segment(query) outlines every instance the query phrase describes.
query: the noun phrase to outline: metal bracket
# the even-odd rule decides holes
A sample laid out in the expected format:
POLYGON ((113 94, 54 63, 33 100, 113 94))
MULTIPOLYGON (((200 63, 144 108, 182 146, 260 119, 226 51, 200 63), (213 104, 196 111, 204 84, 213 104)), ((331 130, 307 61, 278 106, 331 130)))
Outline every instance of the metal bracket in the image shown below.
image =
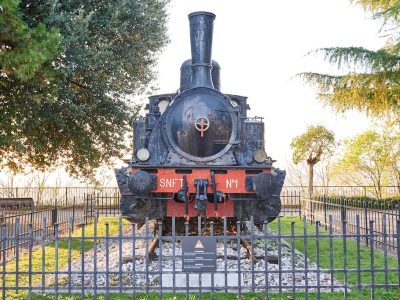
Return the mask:
POLYGON ((217 192, 216 185, 215 174, 212 170, 211 175, 211 187, 213 188, 214 202, 214 211, 217 211, 218 209, 217 205, 218 201, 217 196, 217 192))
POLYGON ((206 179, 195 179, 194 182, 196 189, 196 203, 194 207, 197 211, 202 212, 200 211, 205 211, 206 207, 207 196, 207 192, 208 180, 206 179))
POLYGON ((157 189, 157 175, 150 175, 151 177, 151 188, 152 190, 157 189))
POLYGON ((254 192, 253 187, 253 180, 255 176, 246 176, 245 181, 245 185, 246 191, 250 192, 254 192))
POLYGON ((186 175, 187 174, 183 175, 183 190, 184 194, 183 198, 184 196, 185 210, 185 214, 187 217, 189 213, 188 212, 188 187, 186 175))

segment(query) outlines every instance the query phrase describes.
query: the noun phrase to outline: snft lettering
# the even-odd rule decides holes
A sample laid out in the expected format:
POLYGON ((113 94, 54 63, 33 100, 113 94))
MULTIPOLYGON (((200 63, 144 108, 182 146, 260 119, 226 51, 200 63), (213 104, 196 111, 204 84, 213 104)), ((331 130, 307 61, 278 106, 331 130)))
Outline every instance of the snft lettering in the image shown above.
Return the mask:
POLYGON ((183 187, 183 179, 175 178, 161 178, 159 183, 160 187, 167 187, 172 188, 179 187, 183 187))

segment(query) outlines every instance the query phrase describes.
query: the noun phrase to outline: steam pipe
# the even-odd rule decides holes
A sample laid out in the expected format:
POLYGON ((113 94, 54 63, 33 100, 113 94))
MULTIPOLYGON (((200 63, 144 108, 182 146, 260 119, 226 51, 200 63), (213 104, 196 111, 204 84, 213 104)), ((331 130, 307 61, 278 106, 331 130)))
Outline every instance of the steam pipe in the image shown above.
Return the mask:
POLYGON ((215 18, 214 14, 207 12, 196 12, 189 14, 191 47, 192 61, 192 79, 191 88, 202 87, 214 88, 211 75, 211 71, 212 67, 211 62, 212 38, 213 32, 213 23, 215 18))

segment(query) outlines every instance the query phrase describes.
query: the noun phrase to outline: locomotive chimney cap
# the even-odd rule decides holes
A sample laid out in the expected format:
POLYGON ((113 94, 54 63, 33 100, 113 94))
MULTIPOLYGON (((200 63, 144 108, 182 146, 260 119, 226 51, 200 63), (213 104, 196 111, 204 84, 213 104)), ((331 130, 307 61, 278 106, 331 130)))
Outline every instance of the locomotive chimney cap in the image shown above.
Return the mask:
POLYGON ((189 14, 190 32, 191 51, 192 57, 192 79, 191 88, 202 87, 214 88, 211 76, 212 62, 211 56, 212 48, 213 24, 215 17, 214 13, 200 11, 189 14))
POLYGON ((200 15, 206 15, 210 16, 214 18, 216 17, 216 15, 210 12, 202 11, 198 11, 196 12, 191 13, 187 16, 190 18, 193 16, 200 15))

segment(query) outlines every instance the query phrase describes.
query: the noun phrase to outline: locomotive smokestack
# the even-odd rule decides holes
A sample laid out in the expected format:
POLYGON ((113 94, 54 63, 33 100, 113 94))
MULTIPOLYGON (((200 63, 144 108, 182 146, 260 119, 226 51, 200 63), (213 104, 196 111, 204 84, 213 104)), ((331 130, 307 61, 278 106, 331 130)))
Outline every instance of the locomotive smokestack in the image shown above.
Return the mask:
POLYGON ((195 12, 190 14, 189 13, 191 47, 192 61, 192 74, 193 74, 191 87, 205 87, 214 88, 211 75, 211 71, 212 67, 211 62, 212 38, 213 30, 213 23, 215 18, 214 14, 207 12, 195 12))

